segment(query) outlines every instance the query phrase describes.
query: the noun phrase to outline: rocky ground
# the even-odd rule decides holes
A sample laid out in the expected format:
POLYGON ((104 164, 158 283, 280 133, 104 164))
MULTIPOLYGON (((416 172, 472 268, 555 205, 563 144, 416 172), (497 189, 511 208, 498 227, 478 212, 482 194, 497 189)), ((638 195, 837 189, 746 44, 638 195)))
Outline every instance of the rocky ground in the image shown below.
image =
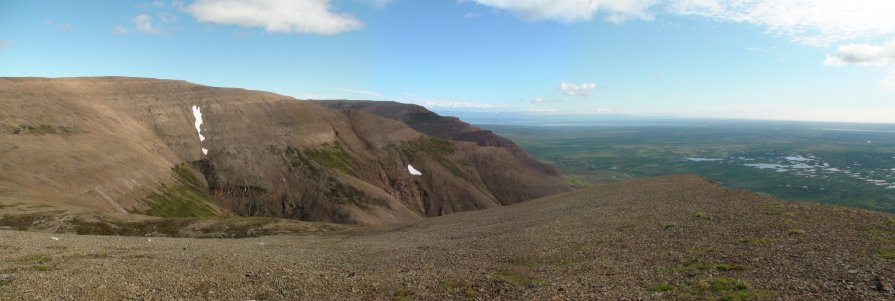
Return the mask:
POLYGON ((504 207, 427 219, 412 224, 381 228, 338 228, 298 235, 231 239, 89 236, 0 230, 0 300, 297 300, 443 300, 622 300, 683 299, 734 300, 769 299, 822 300, 895 300, 895 217, 882 213, 824 205, 780 202, 757 194, 722 188, 699 177, 673 176, 612 184, 504 207))

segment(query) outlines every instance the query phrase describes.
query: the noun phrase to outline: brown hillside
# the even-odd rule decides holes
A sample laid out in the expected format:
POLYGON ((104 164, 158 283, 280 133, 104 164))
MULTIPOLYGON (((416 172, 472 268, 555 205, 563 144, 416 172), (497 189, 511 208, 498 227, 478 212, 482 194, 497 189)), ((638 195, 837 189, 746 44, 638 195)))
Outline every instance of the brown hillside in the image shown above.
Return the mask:
POLYGON ((53 241, 50 234, 0 230, 0 281, 0 300, 109 300, 132 299, 247 300, 894 300, 895 292, 895 217, 889 214, 841 207, 778 201, 763 195, 728 189, 694 176, 670 176, 609 184, 514 205, 420 220, 406 225, 331 232, 308 232, 314 235, 264 237, 232 240, 117 237, 61 235, 53 241))
POLYGON ((474 126, 455 117, 441 116, 421 106, 388 101, 327 100, 315 102, 321 105, 345 111, 363 111, 399 121, 420 132, 432 136, 450 140, 471 142, 480 145, 482 150, 490 150, 490 152, 482 152, 470 158, 470 161, 480 175, 487 188, 496 195, 502 196, 502 204, 510 204, 567 191, 567 186, 557 170, 551 166, 533 158, 512 141, 487 130, 474 126), (494 160, 495 155, 507 153, 516 160, 494 160))
POLYGON ((272 216, 324 222, 379 224, 393 223, 467 210, 489 208, 568 190, 559 176, 541 177, 540 185, 522 186, 523 178, 540 173, 507 152, 470 143, 451 141, 426 136, 399 122, 362 112, 335 110, 271 93, 200 86, 181 81, 128 78, 0 78, 0 199, 65 204, 104 210, 166 216, 220 216, 231 212, 251 216, 272 216), (201 134, 207 139, 201 142, 195 127, 194 106, 202 112, 201 134), (486 170, 482 166, 517 171, 510 177, 486 170), (410 175, 406 165, 412 164, 423 176, 410 175), (504 185, 508 191, 493 188, 504 185))

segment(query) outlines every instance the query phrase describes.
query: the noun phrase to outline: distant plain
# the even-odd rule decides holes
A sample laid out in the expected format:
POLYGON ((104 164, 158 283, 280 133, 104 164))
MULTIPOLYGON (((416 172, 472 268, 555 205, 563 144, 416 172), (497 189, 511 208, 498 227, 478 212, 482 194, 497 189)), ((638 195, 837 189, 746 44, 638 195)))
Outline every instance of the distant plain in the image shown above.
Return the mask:
POLYGON ((759 121, 716 121, 682 120, 678 121, 609 122, 604 124, 575 123, 530 125, 508 124, 478 124, 515 141, 535 157, 548 162, 580 180, 578 185, 607 183, 629 179, 674 174, 698 174, 729 187, 741 188, 787 200, 799 200, 842 205, 895 213, 895 125, 759 121))

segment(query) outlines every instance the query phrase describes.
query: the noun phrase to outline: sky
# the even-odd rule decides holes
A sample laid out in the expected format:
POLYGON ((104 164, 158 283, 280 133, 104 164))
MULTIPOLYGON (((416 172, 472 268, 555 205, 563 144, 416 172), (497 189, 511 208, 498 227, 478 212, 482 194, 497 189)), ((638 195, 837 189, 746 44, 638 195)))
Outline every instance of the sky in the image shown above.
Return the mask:
POLYGON ((0 0, 0 76, 72 77, 77 76, 128 76, 186 80, 199 84, 269 91, 302 99, 350 99, 391 100, 419 104, 436 111, 519 112, 535 114, 600 116, 619 115, 695 118, 728 118, 895 123, 895 6, 895 1, 839 0, 309 0, 20 1, 0 0))

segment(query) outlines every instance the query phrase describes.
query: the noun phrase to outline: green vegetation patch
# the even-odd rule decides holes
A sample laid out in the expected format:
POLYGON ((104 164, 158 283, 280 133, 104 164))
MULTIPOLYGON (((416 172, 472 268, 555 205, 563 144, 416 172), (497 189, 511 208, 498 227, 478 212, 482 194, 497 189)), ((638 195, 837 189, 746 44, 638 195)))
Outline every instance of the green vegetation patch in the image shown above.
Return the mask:
POLYGON ((435 113, 431 112, 418 112, 409 114, 402 118, 404 123, 410 125, 418 123, 426 123, 437 120, 441 117, 435 113))
POLYGON ((447 280, 441 282, 442 288, 451 295, 460 296, 464 297, 466 299, 475 299, 478 297, 478 293, 471 286, 464 282, 447 280))
POLYGON ((500 282, 509 283, 520 287, 529 288, 534 288, 542 286, 546 284, 546 281, 543 279, 523 273, 509 272, 498 272, 490 275, 491 279, 500 282))
POLYGON ((346 152, 340 143, 331 144, 327 143, 320 148, 307 150, 305 153, 309 159, 329 168, 336 169, 356 177, 359 175, 353 169, 357 164, 353 157, 346 152))
POLYGON ((649 293, 656 293, 671 294, 669 299, 682 300, 717 300, 732 301, 763 300, 771 298, 772 294, 766 291, 761 291, 753 289, 749 283, 744 280, 726 277, 711 277, 713 278, 701 279, 678 285, 663 283, 657 284, 646 289, 649 293))
POLYGON ((646 289, 648 293, 649 292, 652 293, 673 292, 679 289, 675 286, 671 284, 661 283, 663 284, 657 284, 650 287, 646 289))
POLYGON ((397 291, 396 291, 393 296, 393 300, 398 301, 406 301, 413 300, 412 296, 414 296, 412 292, 406 289, 402 289, 397 291))
POLYGON ((453 142, 443 139, 425 136, 417 139, 403 143, 402 150, 412 158, 417 157, 427 158, 435 161, 448 170, 455 176, 462 178, 468 182, 474 184, 479 184, 475 178, 464 171, 447 157, 456 151, 456 146, 453 142))
POLYGON ((163 184, 143 200, 150 208, 139 213, 153 216, 164 217, 212 217, 221 215, 222 212, 215 203, 213 198, 205 188, 200 183, 199 179, 195 176, 190 168, 185 165, 178 165, 171 169, 174 183, 170 185, 163 184))
POLYGON ((576 189, 581 189, 588 188, 594 186, 590 183, 589 183, 581 178, 576 176, 566 176, 565 179, 566 184, 576 189))
POLYGON ((32 268, 34 270, 43 272, 52 270, 52 267, 45 265, 33 265, 32 268))
MULTIPOLYGON (((707 262, 701 261, 695 254, 684 258, 679 265, 670 269, 670 271, 675 272, 705 271, 740 271, 748 269, 748 267, 744 265, 736 263, 725 263, 707 262)), ((714 252, 714 248, 709 251, 703 252, 707 254, 714 252)))
POLYGON ((715 219, 710 214, 703 212, 697 212, 695 215, 697 218, 705 220, 710 220, 708 221, 715 219))
POLYGON ((760 245, 773 243, 777 240, 773 238, 755 237, 745 237, 740 239, 737 241, 743 244, 754 245, 760 245))
POLYGON ((59 135, 66 136, 85 132, 76 128, 65 126, 56 126, 44 124, 38 124, 34 125, 30 124, 22 124, 15 127, 11 130, 12 134, 19 135, 59 135))
POLYGON ((889 249, 887 250, 881 250, 876 253, 876 256, 885 259, 895 259, 895 249, 889 249))
POLYGON ((806 231, 802 229, 799 229, 796 228, 788 230, 788 234, 793 235, 802 235, 806 233, 806 231))
POLYGON ((551 266, 570 266, 579 265, 583 262, 579 259, 574 259, 558 257, 535 257, 531 258, 513 258, 507 262, 515 266, 527 268, 539 268, 551 266))

